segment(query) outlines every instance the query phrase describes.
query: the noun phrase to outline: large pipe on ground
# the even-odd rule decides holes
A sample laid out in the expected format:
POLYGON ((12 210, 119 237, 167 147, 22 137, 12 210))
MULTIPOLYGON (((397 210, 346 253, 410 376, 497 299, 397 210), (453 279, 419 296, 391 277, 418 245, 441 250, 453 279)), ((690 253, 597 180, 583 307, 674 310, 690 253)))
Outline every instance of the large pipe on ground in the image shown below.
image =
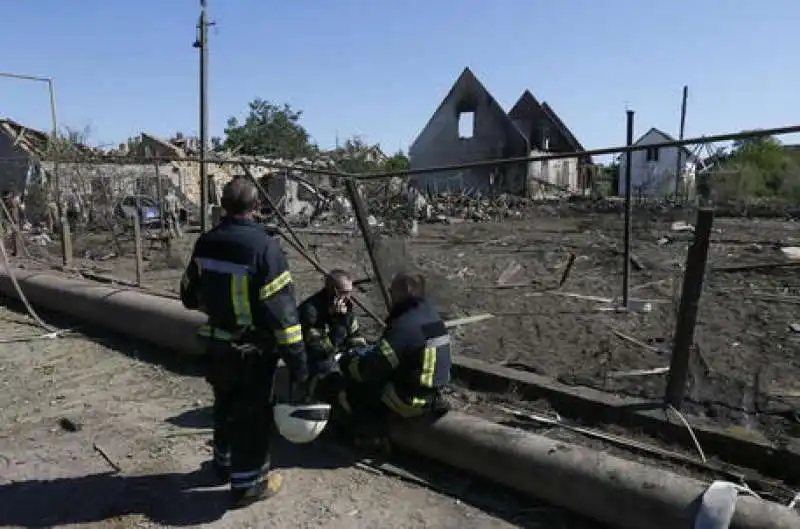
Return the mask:
MULTIPOLYGON (((432 424, 421 422, 403 424, 403 428, 393 428, 392 437, 397 446, 422 454, 618 529, 689 529, 704 486, 702 482, 659 469, 578 446, 521 431, 457 412, 452 412, 432 424)), ((102 286, 43 273, 18 270, 14 272, 25 294, 32 304, 104 327, 185 354, 198 354, 203 352, 194 336, 197 327, 202 321, 201 315, 187 311, 176 301, 109 286, 102 286)), ((781 529, 800 528, 800 516, 783 506, 751 497, 739 497, 732 527, 736 529, 781 529)), ((6 272, 0 270, 0 293, 14 298, 18 296, 6 272)))

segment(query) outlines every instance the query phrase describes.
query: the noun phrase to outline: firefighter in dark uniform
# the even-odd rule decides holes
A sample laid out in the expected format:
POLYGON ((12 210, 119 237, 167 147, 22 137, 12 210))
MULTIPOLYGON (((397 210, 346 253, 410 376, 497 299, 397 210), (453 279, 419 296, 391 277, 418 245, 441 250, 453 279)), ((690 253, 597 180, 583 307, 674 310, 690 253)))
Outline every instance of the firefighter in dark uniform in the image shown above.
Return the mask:
POLYGON ((270 441, 273 423, 273 382, 279 356, 286 362, 292 377, 294 401, 301 401, 307 376, 306 360, 301 328, 297 313, 293 282, 282 247, 263 227, 252 220, 259 201, 257 189, 248 179, 236 178, 225 186, 222 193, 222 205, 226 213, 220 224, 199 238, 181 283, 181 298, 185 307, 202 311, 209 316, 199 333, 208 344, 209 368, 206 376, 214 391, 214 466, 221 479, 229 480, 234 508, 273 496, 281 489, 282 479, 278 474, 270 473, 270 441))
POLYGON ((308 393, 328 402, 338 394, 338 384, 331 385, 324 383, 327 378, 338 373, 338 365, 335 355, 367 344, 360 328, 359 320, 354 313, 352 300, 353 282, 351 277, 346 271, 336 269, 326 275, 324 288, 308 298, 299 306, 298 310, 303 330, 310 374, 310 380, 308 393))
POLYGON ((425 298, 425 280, 421 274, 401 273, 394 277, 391 286, 392 308, 386 322, 386 329, 376 344, 355 354, 344 355, 340 361, 340 367, 345 379, 344 389, 338 394, 336 404, 355 419, 354 423, 356 438, 362 442, 377 442, 384 446, 386 421, 388 417, 411 418, 446 412, 446 407, 442 399, 441 390, 450 381, 451 357, 450 336, 442 318, 425 298))

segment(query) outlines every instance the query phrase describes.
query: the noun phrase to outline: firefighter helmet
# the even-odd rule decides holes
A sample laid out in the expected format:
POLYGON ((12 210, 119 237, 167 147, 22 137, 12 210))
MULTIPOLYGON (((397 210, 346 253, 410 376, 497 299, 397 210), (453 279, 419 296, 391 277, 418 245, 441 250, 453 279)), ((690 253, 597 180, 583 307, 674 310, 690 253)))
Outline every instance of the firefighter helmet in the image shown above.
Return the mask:
POLYGON ((274 419, 277 428, 282 437, 295 444, 303 444, 308 443, 316 439, 326 427, 330 416, 331 406, 323 403, 295 405, 291 404, 279 403, 274 406, 274 419))

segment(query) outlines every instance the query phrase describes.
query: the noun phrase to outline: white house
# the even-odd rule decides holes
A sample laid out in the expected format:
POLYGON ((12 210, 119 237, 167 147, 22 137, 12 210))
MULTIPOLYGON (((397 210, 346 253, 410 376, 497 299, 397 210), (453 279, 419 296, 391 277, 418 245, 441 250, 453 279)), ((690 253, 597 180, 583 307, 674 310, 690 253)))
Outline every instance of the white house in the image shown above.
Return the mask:
MULTIPOLYGON (((696 156, 685 147, 655 147, 632 152, 631 177, 633 195, 660 196, 673 195, 675 191, 675 184, 676 172, 680 168, 681 193, 693 196, 695 187, 695 173, 699 160, 696 156), (680 156, 680 166, 678 160, 680 156)), ((643 146, 675 141, 671 136, 656 128, 652 128, 633 144, 643 146)), ((617 158, 620 165, 618 194, 623 195, 625 191, 626 164, 627 158, 624 153, 617 158)))

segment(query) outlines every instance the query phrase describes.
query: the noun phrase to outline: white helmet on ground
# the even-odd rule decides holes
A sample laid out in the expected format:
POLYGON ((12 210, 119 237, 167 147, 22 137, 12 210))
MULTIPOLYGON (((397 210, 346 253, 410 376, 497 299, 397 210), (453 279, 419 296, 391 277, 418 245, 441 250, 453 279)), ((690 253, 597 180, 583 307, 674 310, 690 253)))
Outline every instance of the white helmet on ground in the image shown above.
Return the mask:
POLYGON ((279 403, 274 406, 274 420, 280 435, 292 443, 303 444, 313 441, 322 433, 326 426, 330 417, 331 405, 323 403, 295 405, 291 404, 279 403))

